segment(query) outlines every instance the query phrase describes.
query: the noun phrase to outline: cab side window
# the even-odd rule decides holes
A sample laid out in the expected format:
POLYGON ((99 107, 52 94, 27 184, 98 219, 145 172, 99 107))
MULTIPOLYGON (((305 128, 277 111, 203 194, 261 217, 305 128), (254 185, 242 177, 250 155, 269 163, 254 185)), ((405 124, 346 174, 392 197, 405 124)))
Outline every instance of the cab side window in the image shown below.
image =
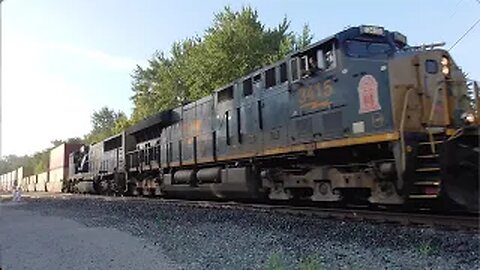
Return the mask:
POLYGON ((305 52, 294 58, 290 60, 290 64, 291 74, 292 81, 296 81, 297 79, 310 77, 320 72, 332 69, 336 67, 335 43, 336 42, 332 41, 325 44, 322 44, 305 52))
POLYGON ((336 66, 335 53, 334 46, 331 46, 329 49, 328 48, 324 54, 325 68, 327 70, 337 67, 336 66))

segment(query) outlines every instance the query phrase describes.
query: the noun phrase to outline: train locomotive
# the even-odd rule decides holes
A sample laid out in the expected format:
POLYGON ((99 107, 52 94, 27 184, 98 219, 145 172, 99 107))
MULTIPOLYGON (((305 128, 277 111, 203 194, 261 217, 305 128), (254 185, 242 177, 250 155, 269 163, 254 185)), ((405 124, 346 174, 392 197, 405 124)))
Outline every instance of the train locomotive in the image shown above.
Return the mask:
POLYGON ((434 45, 411 47, 403 34, 380 27, 363 25, 346 29, 289 55, 281 61, 252 72, 200 99, 153 115, 122 132, 101 142, 83 147, 70 155, 70 176, 64 187, 66 191, 189 198, 293 200, 320 202, 365 202, 376 205, 436 204, 440 200, 475 212, 478 208, 478 159, 479 153, 478 94, 471 99, 465 76, 447 51, 434 45))

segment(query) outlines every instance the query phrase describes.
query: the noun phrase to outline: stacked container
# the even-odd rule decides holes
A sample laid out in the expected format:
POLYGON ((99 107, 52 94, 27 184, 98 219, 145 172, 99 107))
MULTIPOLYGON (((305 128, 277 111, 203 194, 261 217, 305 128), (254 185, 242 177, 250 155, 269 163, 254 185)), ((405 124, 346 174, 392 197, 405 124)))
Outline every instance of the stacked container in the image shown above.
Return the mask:
POLYGON ((26 192, 31 192, 30 187, 30 178, 28 177, 24 177, 23 179, 23 183, 22 190, 26 192))
POLYGON ((20 167, 15 170, 15 171, 17 182, 17 186, 23 190, 25 190, 26 189, 24 181, 24 176, 23 178, 24 172, 23 167, 20 167))
POLYGON ((81 145, 75 144, 62 144, 55 148, 50 151, 49 174, 49 180, 47 184, 47 188, 49 192, 62 192, 63 182, 68 179, 69 154, 79 149, 81 145))
POLYGON ((32 175, 28 177, 29 179, 28 183, 29 181, 28 188, 29 192, 35 192, 36 190, 37 179, 37 175, 32 175))
POLYGON ((31 174, 30 170, 26 169, 23 167, 19 167, 19 168, 1 175, 0 176, 0 191, 5 192, 11 192, 17 187, 21 188, 24 191, 33 191, 34 189, 30 189, 29 184, 29 177, 25 176, 31 174))
POLYGON ((12 172, 8 172, 7 174, 7 178, 6 183, 7 183, 6 187, 6 191, 12 191, 13 189, 13 179, 12 175, 13 176, 12 172))
POLYGON ((11 182, 12 184, 11 185, 12 189, 15 189, 18 185, 19 184, 18 181, 17 174, 17 170, 15 170, 11 172, 11 176, 12 174, 11 179, 12 179, 11 182))
POLYGON ((6 191, 6 186, 5 175, 0 175, 0 192, 5 191, 6 191))
POLYGON ((35 186, 35 190, 38 191, 48 191, 47 188, 48 178, 49 174, 48 171, 46 172, 44 172, 37 175, 37 182, 35 186))

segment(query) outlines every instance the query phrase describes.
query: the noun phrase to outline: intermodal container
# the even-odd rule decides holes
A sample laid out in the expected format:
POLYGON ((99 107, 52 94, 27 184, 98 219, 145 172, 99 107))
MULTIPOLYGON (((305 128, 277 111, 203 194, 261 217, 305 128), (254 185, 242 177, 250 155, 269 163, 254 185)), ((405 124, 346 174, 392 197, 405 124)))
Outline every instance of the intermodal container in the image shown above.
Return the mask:
POLYGON ((29 179, 28 177, 24 177, 23 179, 22 177, 22 185, 21 187, 24 192, 29 192, 29 179))
POLYGON ((12 181, 12 172, 8 172, 7 174, 6 185, 6 191, 11 191, 12 189, 13 184, 12 181))
POLYGON ((6 191, 6 187, 5 189, 6 185, 5 176, 3 173, 1 176, 0 174, 0 191, 6 191))
POLYGON ((24 167, 21 167, 17 168, 16 172, 17 178, 17 180, 20 180, 24 178, 24 167))
POLYGON ((30 176, 29 177, 29 185, 28 190, 31 192, 35 192, 36 190, 37 179, 37 175, 32 175, 30 176))
POLYGON ((68 168, 69 158, 69 154, 79 149, 82 146, 79 144, 72 144, 64 143, 51 150, 50 153, 49 170, 52 170, 60 168, 68 168))
POLYGON ((46 185, 48 181, 49 175, 48 171, 46 172, 44 172, 37 175, 37 183, 35 187, 36 191, 48 191, 46 185))
POLYGON ((66 170, 68 173, 68 167, 62 167, 50 170, 49 175, 49 181, 47 184, 47 188, 49 192, 61 192, 62 190, 63 181, 66 179, 66 170))

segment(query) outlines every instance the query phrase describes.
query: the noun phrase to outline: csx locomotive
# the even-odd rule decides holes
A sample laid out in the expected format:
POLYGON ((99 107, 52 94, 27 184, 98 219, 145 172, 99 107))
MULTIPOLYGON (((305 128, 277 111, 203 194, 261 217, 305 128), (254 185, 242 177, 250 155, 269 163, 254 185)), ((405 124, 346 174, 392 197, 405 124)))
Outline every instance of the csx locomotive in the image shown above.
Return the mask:
POLYGON ((84 147, 70 156, 71 170, 65 189, 69 191, 192 198, 303 200, 323 202, 366 202, 385 205, 446 201, 474 210, 478 205, 478 115, 475 111, 475 99, 470 98, 465 77, 448 52, 433 45, 414 47, 408 46, 405 35, 375 26, 360 26, 349 28, 289 55, 281 61, 253 72, 196 101, 155 114, 119 134, 98 143, 84 147))

